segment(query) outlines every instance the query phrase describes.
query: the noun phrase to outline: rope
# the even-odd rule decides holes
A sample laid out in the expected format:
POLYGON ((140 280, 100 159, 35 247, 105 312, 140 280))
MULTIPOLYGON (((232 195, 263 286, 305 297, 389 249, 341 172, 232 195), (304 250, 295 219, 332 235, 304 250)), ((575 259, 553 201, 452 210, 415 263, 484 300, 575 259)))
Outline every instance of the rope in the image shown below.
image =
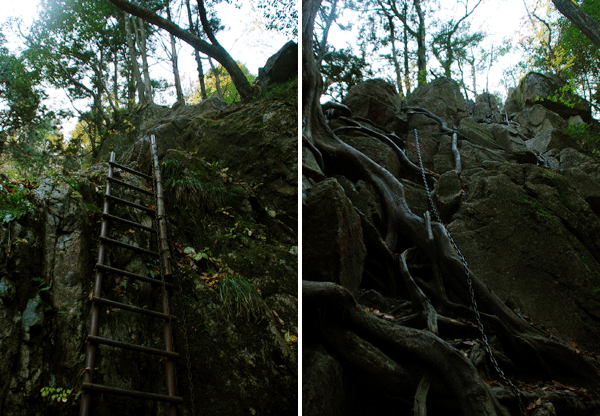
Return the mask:
POLYGON ((426 178, 424 167, 421 154, 417 129, 414 130, 415 136, 417 153, 422 176, 428 198, 436 219, 441 225, 449 240, 459 257, 464 267, 466 278, 468 285, 472 304, 478 326, 485 349, 496 371, 500 377, 513 391, 517 396, 519 402, 519 406, 523 414, 525 414, 525 408, 522 399, 521 392, 515 384, 508 378, 500 367, 498 362, 493 354, 492 349, 485 331, 481 316, 477 303, 468 265, 466 260, 456 243, 442 221, 436 205, 433 200, 426 178))

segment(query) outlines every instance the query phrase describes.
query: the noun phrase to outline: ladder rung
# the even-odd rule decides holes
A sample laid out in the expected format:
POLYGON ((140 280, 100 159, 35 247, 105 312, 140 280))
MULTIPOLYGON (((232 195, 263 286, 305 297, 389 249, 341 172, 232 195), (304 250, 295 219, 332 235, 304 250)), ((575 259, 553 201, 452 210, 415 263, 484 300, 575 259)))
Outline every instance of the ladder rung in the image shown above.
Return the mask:
POLYGON ((128 183, 122 180, 117 179, 112 177, 108 177, 107 179, 112 182, 121 186, 152 196, 154 196, 154 193, 148 190, 128 183))
POLYGON ((147 347, 139 345, 127 343, 101 337, 90 335, 88 335, 88 340, 92 342, 129 350, 141 352, 149 354, 162 356, 172 358, 178 358, 179 354, 175 352, 171 352, 154 348, 147 347))
MULTIPOLYGON (((153 284, 162 286, 163 282, 160 280, 137 274, 120 269, 111 267, 106 265, 96 264, 96 268, 112 273, 128 277, 153 284)), ((172 288, 174 284, 167 282, 163 283, 167 287, 172 288)))
POLYGON ((139 204, 111 195, 105 195, 105 198, 116 202, 130 206, 137 209, 142 210, 151 214, 155 214, 155 210, 152 209, 146 206, 139 204))
POLYGON ((148 181, 152 181, 152 176, 148 175, 145 174, 129 167, 119 164, 115 162, 108 162, 112 165, 122 170, 141 177, 147 179, 148 181))
POLYGON ((140 391, 130 390, 123 389, 119 388, 96 384, 84 382, 81 389, 113 394, 157 401, 161 401, 175 403, 183 403, 183 398, 178 396, 173 396, 150 393, 140 391))
POLYGON ((111 307, 130 311, 136 313, 142 314, 166 320, 176 320, 176 317, 172 315, 168 315, 163 313, 138 307, 131 305, 126 304, 99 297, 93 296, 91 300, 98 303, 104 304, 111 307))
POLYGON ((154 256, 159 256, 159 253, 157 252, 146 249, 126 243, 106 237, 99 237, 99 240, 103 242, 111 244, 129 249, 154 256))
POLYGON ((124 224, 142 229, 147 231, 156 233, 156 230, 154 228, 146 226, 142 224, 132 221, 119 217, 109 214, 103 214, 102 217, 108 219, 115 221, 120 222, 124 224))

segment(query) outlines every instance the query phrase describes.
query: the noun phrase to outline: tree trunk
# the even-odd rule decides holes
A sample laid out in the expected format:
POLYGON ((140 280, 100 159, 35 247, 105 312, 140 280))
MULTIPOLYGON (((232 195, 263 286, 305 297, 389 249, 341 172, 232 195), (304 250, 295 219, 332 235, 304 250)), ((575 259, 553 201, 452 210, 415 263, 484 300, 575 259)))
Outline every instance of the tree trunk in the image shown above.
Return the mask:
POLYGON ((424 14, 422 10, 420 0, 414 0, 414 5, 419 19, 416 39, 417 41, 417 48, 418 86, 426 85, 427 81, 427 55, 425 34, 425 21, 424 14))
MULTIPOLYGON (((185 100, 182 89, 180 75, 178 67, 178 57, 176 44, 175 37, 170 33, 171 51, 171 59, 172 63, 174 80, 176 91, 177 103, 183 105, 185 104, 185 100)), ((167 17, 169 21, 172 21, 171 16, 170 5, 170 1, 167 1, 166 7, 167 9, 167 17)))
POLYGON ((471 65, 471 72, 473 84, 473 92, 475 99, 477 95, 477 89, 476 72, 476 59, 474 54, 473 53, 472 58, 473 59, 469 62, 471 65))
POLYGON ((600 23, 593 16, 586 12, 578 6, 571 0, 552 0, 553 3, 559 11, 562 14, 587 37, 589 38, 596 47, 600 48, 600 23))
MULTIPOLYGON (((207 98, 207 94, 205 85, 203 67, 201 58, 198 49, 194 49, 194 57, 197 64, 198 77, 201 93, 201 97, 203 100, 207 98)), ((189 27, 190 32, 198 36, 199 35, 198 31, 193 22, 190 0, 186 0, 186 6, 188 15, 189 27)))
POLYGON ((118 56, 116 50, 113 55, 113 65, 114 69, 113 78, 113 95, 116 102, 117 108, 119 108, 121 103, 120 104, 119 89, 118 83, 119 81, 119 75, 118 56))
POLYGON ((229 54, 219 43, 209 43, 201 39, 196 35, 161 17, 152 11, 124 0, 110 0, 115 6, 165 30, 189 44, 193 47, 215 59, 225 68, 230 75, 234 84, 242 99, 246 99, 251 97, 253 93, 252 86, 233 58, 229 54))
POLYGON ((143 19, 138 18, 136 23, 136 19, 133 19, 133 25, 135 34, 135 38, 137 43, 142 60, 142 67, 144 78, 144 94, 146 99, 146 103, 153 103, 151 82, 149 72, 147 57, 146 36, 143 19))
MULTIPOLYGON (((411 93, 410 71, 409 61, 408 38, 408 28, 404 25, 403 31, 404 53, 404 72, 405 92, 407 96, 411 93)), ((407 5, 405 2, 404 9, 404 14, 408 13, 407 12, 407 5)))
POLYGON ((145 103, 146 99, 145 95, 144 88, 139 69, 139 65, 137 59, 137 53, 135 45, 131 27, 130 16, 128 12, 124 11, 123 13, 124 17, 125 28, 128 48, 130 57, 131 65, 131 69, 133 82, 138 93, 138 98, 140 103, 145 103))
POLYGON ((332 0, 330 13, 325 20, 325 25, 322 36, 321 40, 319 43, 319 52, 316 61, 317 66, 320 68, 323 59, 326 53, 327 49, 327 44, 328 34, 332 24, 337 17, 336 10, 338 0, 332 0))
POLYGON ((222 92, 219 73, 219 68, 215 67, 211 59, 212 58, 208 58, 209 64, 211 68, 212 72, 215 77, 215 85, 217 92, 218 96, 221 100, 225 100, 224 99, 222 92))
POLYGON ((401 97, 404 97, 402 82, 402 76, 400 66, 398 59, 398 55, 395 43, 396 34, 395 33, 395 28, 392 15, 388 15, 388 20, 390 27, 390 41, 392 49, 392 58, 396 74, 396 81, 398 92, 401 97))

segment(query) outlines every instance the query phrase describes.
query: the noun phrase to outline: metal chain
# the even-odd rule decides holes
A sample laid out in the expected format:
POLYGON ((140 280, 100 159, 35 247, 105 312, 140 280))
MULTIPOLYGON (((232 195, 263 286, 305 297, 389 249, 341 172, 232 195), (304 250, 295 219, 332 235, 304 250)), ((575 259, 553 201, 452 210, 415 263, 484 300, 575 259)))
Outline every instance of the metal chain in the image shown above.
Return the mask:
POLYGON ((493 354, 492 349, 485 331, 480 312, 478 308, 472 281, 467 262, 451 235, 443 223, 429 188, 427 181, 421 154, 417 130, 414 129, 417 153, 422 176, 428 198, 436 219, 442 227, 451 244, 460 258, 464 267, 466 278, 468 285, 472 304, 475 314, 478 326, 485 349, 496 371, 504 382, 510 386, 518 398, 521 410, 525 415, 525 409, 522 400, 521 392, 515 384, 508 378, 500 367, 498 362, 493 354))
POLYGON ((144 147, 145 142, 148 142, 149 144, 149 140, 147 136, 145 136, 140 139, 140 146, 137 158, 134 166, 135 166, 136 169, 140 169, 140 167, 139 163, 142 152, 145 146, 144 147))

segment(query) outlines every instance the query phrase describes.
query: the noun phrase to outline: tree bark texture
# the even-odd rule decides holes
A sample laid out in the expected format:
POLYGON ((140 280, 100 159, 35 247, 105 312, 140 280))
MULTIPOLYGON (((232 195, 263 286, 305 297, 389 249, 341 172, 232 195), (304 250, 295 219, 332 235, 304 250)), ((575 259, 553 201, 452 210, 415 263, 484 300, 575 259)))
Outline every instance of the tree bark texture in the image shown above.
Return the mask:
MULTIPOLYGON (((204 73, 202 63, 198 49, 194 49, 194 57, 197 65, 197 69, 199 82, 201 93, 201 97, 203 100, 207 98, 207 96, 204 78, 204 73)), ((190 2, 190 0, 186 0, 186 6, 188 17, 189 31, 197 35, 198 37, 198 32, 193 20, 190 2)))
MULTIPOLYGON (((174 82, 176 88, 176 92, 177 102, 182 105, 185 104, 185 100, 182 89, 180 76, 178 64, 178 58, 177 47, 176 43, 175 38, 172 34, 169 34, 171 47, 171 58, 173 70, 174 82)), ((167 16, 169 21, 172 21, 171 17, 170 6, 169 2, 167 2, 167 16)))
POLYGON ((124 19, 126 34, 127 42, 129 53, 131 65, 132 78, 132 82, 135 86, 137 90, 138 94, 138 98, 140 103, 144 103, 146 100, 144 87, 141 76, 137 59, 137 53, 131 27, 131 23, 129 13, 124 12, 124 19))
POLYGON ((587 37, 589 38, 596 47, 600 48, 600 23, 591 15, 583 10, 575 3, 571 0, 552 0, 552 2, 560 12, 562 14, 587 37))
POLYGON ((139 53, 142 59, 142 68, 144 83, 144 93, 147 103, 152 103, 153 101, 151 82, 147 57, 146 36, 144 25, 144 20, 140 18, 132 20, 135 36, 136 42, 138 46, 139 53))

